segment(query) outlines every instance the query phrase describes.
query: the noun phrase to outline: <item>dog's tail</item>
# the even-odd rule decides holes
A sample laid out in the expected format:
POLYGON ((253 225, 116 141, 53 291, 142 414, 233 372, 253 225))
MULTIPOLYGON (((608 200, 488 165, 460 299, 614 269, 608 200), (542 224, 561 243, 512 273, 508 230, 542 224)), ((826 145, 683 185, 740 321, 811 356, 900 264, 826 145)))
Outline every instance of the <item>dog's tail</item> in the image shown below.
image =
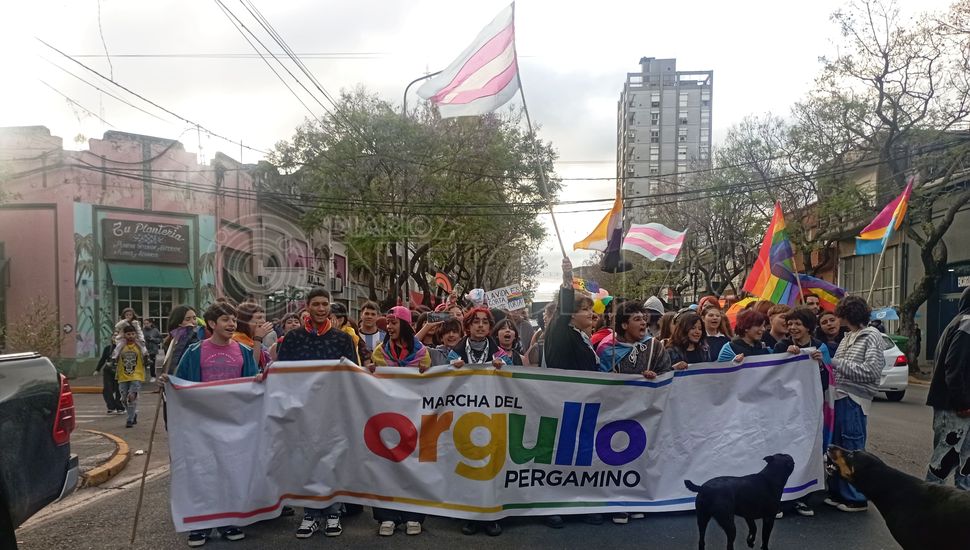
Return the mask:
POLYGON ((701 488, 701 487, 693 483, 692 481, 688 480, 684 480, 684 485, 685 483, 686 488, 693 492, 700 492, 701 488))

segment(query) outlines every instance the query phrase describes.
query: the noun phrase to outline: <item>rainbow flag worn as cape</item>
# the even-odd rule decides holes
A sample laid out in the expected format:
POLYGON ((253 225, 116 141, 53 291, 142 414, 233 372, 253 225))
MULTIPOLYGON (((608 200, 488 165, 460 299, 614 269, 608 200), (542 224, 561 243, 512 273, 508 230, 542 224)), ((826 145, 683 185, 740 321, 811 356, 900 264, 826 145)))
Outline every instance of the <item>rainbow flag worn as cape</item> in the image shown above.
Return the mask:
POLYGON ((754 266, 743 287, 744 290, 762 299, 778 304, 794 305, 798 296, 798 287, 794 264, 794 253, 786 231, 786 227, 780 204, 776 202, 773 216, 765 236, 754 266))
POLYGON ((856 239, 855 255, 881 254, 895 231, 899 229, 904 219, 908 206, 908 202, 912 191, 913 181, 911 176, 902 193, 886 206, 869 225, 865 227, 856 239))

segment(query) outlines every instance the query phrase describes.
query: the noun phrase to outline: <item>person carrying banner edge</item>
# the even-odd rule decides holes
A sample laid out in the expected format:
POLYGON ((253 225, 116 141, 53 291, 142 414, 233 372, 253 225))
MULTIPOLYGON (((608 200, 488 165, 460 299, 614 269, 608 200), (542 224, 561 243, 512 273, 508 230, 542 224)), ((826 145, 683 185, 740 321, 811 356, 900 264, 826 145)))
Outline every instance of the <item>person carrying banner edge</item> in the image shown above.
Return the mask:
MULTIPOLYGON (((211 331, 211 336, 203 341, 191 344, 185 351, 180 360, 173 376, 192 382, 208 382, 240 378, 253 377, 256 382, 262 382, 264 378, 257 365, 252 349, 234 340, 233 335, 237 329, 236 310, 229 303, 217 303, 211 305, 206 311, 203 316, 207 329, 211 331)), ((189 547, 201 547, 207 542, 211 529, 191 530, 188 540, 189 547)), ((243 531, 236 526, 224 526, 216 529, 224 540, 237 541, 245 538, 243 531)), ((169 376, 164 373, 158 378, 163 384, 169 382, 169 376)))
MULTIPOLYGON (((322 360, 356 359, 357 351, 350 335, 333 327, 330 317, 331 304, 329 292, 319 286, 310 290, 307 296, 307 316, 301 329, 296 329, 286 334, 282 342, 278 345, 277 356, 279 361, 322 360)), ((304 517, 296 532, 296 537, 302 539, 309 538, 320 529, 321 520, 325 519, 324 534, 329 537, 336 537, 342 534, 341 518, 344 508, 342 503, 334 503, 324 509, 304 507, 304 517)))

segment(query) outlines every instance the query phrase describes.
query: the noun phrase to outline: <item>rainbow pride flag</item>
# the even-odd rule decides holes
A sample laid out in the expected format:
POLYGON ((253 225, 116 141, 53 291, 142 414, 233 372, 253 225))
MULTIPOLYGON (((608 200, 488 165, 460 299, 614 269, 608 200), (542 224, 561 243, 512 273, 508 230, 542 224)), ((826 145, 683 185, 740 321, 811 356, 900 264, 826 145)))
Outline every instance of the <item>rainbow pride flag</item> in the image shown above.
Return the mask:
MULTIPOLYGON (((820 305, 824 311, 834 311, 839 300, 845 296, 845 290, 838 286, 822 279, 803 274, 798 274, 803 295, 813 294, 820 299, 820 305)), ((795 306, 793 302, 786 305, 795 306)))
POLYGON ((798 296, 798 282, 795 271, 793 250, 787 234, 786 226, 780 204, 775 203, 774 213, 753 268, 743 286, 744 290, 762 299, 778 304, 794 304, 798 296))
POLYGON ((869 225, 865 227, 856 239, 855 255, 862 255, 881 254, 895 231, 899 229, 904 219, 908 206, 913 184, 913 178, 911 177, 902 193, 886 206, 869 225))

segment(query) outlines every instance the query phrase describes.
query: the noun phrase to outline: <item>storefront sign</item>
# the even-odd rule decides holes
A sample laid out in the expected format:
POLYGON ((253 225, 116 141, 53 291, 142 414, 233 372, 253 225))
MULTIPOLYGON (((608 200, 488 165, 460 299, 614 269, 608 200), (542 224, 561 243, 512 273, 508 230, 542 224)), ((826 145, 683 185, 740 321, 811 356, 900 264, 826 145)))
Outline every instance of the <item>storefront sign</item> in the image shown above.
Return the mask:
POLYGON ((186 264, 189 262, 189 226, 181 225, 125 220, 102 219, 102 227, 103 259, 136 262, 144 262, 186 264))

